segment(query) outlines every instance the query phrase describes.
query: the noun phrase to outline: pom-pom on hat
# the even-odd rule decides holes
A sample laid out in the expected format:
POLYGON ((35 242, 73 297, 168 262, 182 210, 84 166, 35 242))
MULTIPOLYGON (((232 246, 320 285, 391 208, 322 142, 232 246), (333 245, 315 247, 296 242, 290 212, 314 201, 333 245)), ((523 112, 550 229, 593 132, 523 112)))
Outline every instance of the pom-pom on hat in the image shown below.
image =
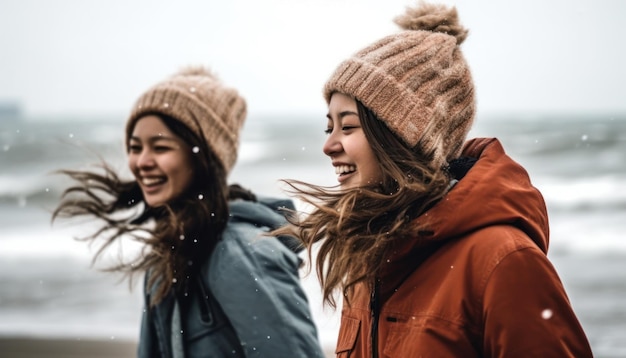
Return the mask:
POLYGON ((226 86, 209 70, 203 67, 187 67, 152 87, 140 96, 132 110, 126 126, 126 144, 130 137, 136 121, 143 116, 149 114, 164 114, 177 120, 185 125, 201 140, 205 141, 209 150, 213 150, 228 174, 236 162, 239 139, 239 134, 246 117, 246 102, 235 89, 226 86))
POLYGON ((465 40, 468 31, 460 24, 456 9, 421 2, 415 7, 408 7, 405 13, 394 20, 404 31, 386 37, 364 48, 340 64, 324 86, 324 97, 328 104, 334 91, 353 96, 367 107, 409 146, 421 151, 432 158, 429 165, 434 169, 442 168, 459 155, 474 118, 475 108, 474 87, 470 71, 459 46, 465 40))

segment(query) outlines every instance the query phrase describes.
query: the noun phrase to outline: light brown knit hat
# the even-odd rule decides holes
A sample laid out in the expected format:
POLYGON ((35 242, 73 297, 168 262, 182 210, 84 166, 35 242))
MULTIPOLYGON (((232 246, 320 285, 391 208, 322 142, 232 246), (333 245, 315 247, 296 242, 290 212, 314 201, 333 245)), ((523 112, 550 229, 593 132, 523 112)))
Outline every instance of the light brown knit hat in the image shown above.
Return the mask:
POLYGON ((209 149, 213 151, 220 160, 228 174, 236 162, 239 139, 239 133, 243 125, 246 115, 246 102, 235 89, 227 87, 209 70, 203 67, 187 67, 163 81, 155 85, 140 96, 132 110, 126 126, 126 144, 137 120, 147 114, 159 113, 172 117, 185 125, 201 140, 205 141, 209 149))
POLYGON ((475 110, 474 87, 470 71, 459 46, 467 36, 467 31, 459 22, 456 9, 420 2, 416 7, 407 9, 404 15, 398 17, 394 20, 404 31, 386 37, 364 48, 339 65, 324 87, 324 96, 328 104, 333 92, 340 92, 354 97, 375 113, 386 125, 409 145, 432 157, 431 168, 440 169, 450 160, 459 156, 463 144, 472 124, 475 110))

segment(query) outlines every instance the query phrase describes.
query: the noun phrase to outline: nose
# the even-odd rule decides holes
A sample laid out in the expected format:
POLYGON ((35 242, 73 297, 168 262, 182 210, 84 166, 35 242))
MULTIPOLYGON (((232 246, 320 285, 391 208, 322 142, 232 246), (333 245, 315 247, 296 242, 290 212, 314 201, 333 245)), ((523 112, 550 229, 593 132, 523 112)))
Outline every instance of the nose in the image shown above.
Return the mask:
POLYGON ((143 169, 149 168, 153 167, 155 163, 154 158, 150 150, 143 150, 137 155, 136 160, 136 164, 138 168, 143 169))
POLYGON ((332 156, 340 152, 341 152, 342 148, 341 142, 338 140, 337 135, 335 132, 331 132, 328 137, 323 146, 323 152, 328 156, 332 156))

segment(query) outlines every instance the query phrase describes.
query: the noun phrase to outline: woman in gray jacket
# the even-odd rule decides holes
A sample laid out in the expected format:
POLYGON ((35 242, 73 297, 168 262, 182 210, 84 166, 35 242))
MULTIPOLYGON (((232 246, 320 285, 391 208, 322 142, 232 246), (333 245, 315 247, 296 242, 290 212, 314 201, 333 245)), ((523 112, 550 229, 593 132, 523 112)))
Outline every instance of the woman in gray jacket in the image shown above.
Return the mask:
POLYGON ((111 245, 126 237, 141 242, 144 248, 138 257, 111 268, 128 274, 145 273, 145 307, 141 327, 138 357, 322 357, 321 351, 305 294, 300 284, 298 272, 299 259, 296 253, 301 247, 289 238, 268 236, 267 232, 285 223, 281 208, 294 208, 290 201, 260 199, 240 186, 227 184, 227 177, 236 160, 239 133, 246 116, 246 101, 233 89, 225 86, 207 69, 199 67, 184 69, 154 86, 139 97, 126 124, 125 141, 132 180, 123 180, 105 163, 101 172, 61 171, 75 181, 75 185, 66 190, 59 205, 53 214, 53 219, 91 216, 103 221, 101 228, 83 239, 90 240, 103 239, 97 258, 111 245))

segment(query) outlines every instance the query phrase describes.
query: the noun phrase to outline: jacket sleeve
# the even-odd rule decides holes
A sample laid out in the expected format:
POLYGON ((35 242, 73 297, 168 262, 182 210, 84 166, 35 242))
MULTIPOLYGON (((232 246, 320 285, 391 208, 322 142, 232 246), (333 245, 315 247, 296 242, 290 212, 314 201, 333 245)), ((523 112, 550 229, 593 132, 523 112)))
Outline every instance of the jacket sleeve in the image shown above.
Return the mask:
POLYGON ((592 353, 587 339, 579 322, 574 313, 558 275, 546 256, 537 247, 527 247, 511 252, 499 261, 487 279, 483 299, 482 311, 484 326, 484 357, 574 357, 579 358, 592 357, 592 353))
POLYGON ((299 257, 273 237, 261 236, 261 231, 248 224, 238 224, 231 227, 225 231, 223 239, 217 245, 212 255, 208 272, 210 287, 237 334, 248 357, 323 357, 315 326, 312 319, 305 293, 301 286, 298 269, 299 257))

